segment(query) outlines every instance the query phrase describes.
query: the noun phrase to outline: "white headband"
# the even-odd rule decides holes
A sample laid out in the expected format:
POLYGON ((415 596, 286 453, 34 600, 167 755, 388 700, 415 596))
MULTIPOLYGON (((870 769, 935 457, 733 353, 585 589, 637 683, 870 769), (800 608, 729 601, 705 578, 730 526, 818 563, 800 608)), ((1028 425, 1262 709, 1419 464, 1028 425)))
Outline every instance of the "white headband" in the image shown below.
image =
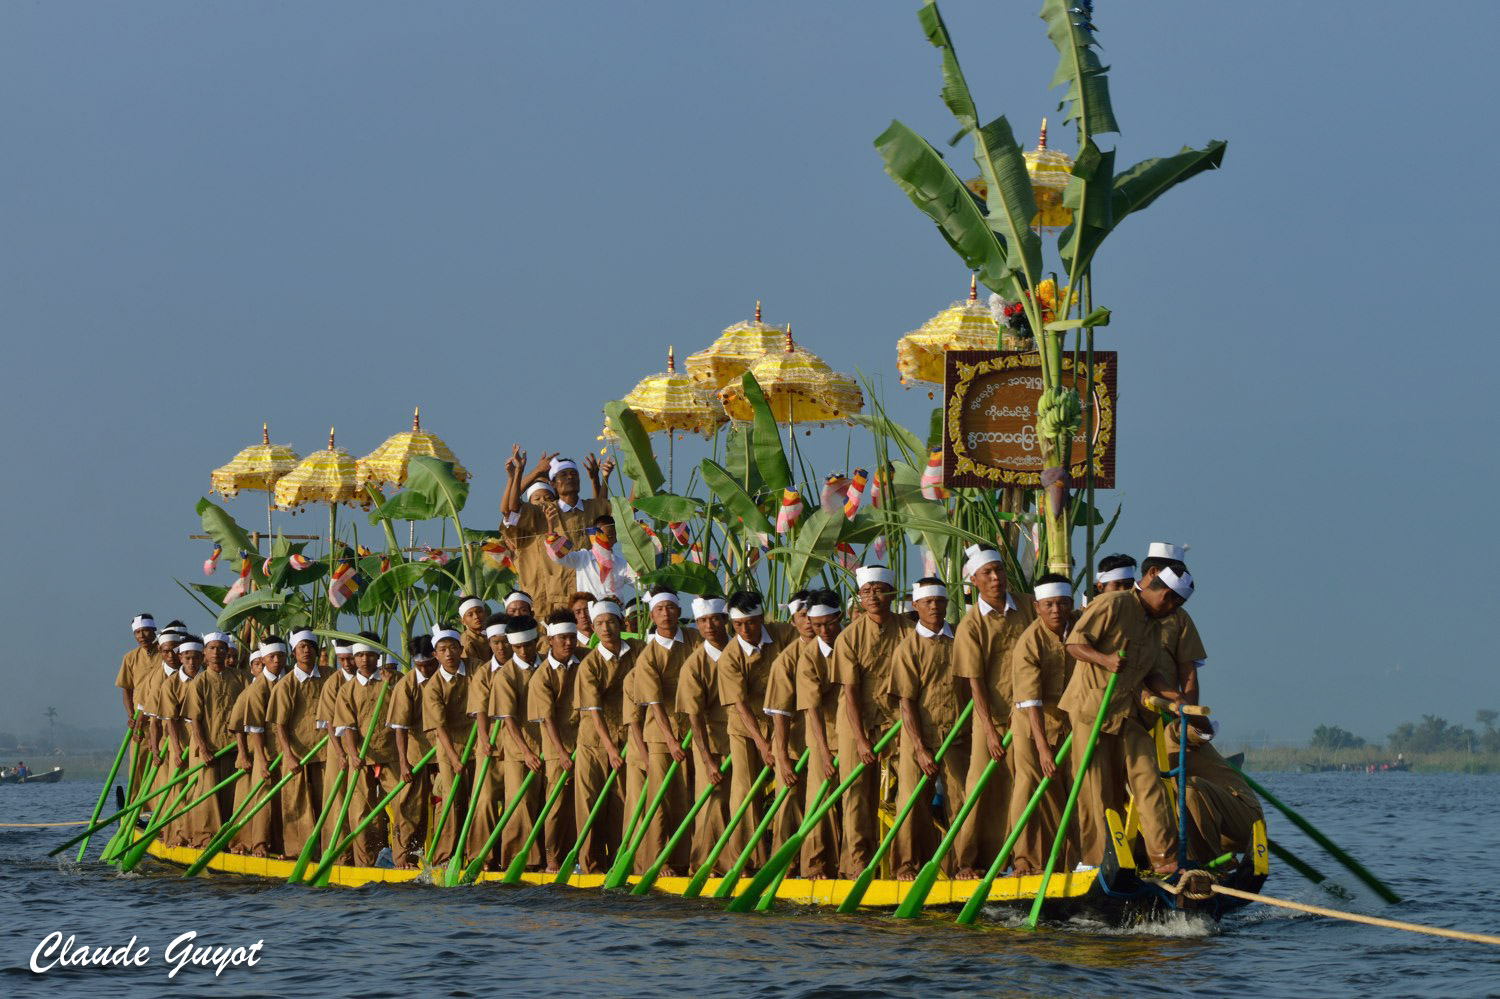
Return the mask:
POLYGON ((941 584, 928 584, 914 587, 912 595, 912 601, 935 597, 947 597, 947 590, 945 586, 941 584))
POLYGON ((1151 542, 1148 549, 1148 558, 1159 558, 1182 562, 1190 546, 1164 542, 1151 542))
POLYGON ((894 587, 894 572, 888 568, 880 567, 862 567, 856 569, 856 578, 857 584, 860 588, 869 583, 882 583, 894 587))
POLYGON ((577 635, 577 625, 574 623, 554 623, 547 625, 546 629, 548 637, 564 635, 577 635))
POLYGON ((491 638, 504 635, 506 627, 505 623, 498 623, 487 626, 485 630, 485 634, 487 638, 491 638))
POLYGON ((262 656, 262 652, 260 648, 254 648, 251 652, 248 658, 248 662, 253 662, 259 660, 262 656))
POLYGON ((434 646, 440 641, 450 639, 458 643, 461 638, 460 634, 456 630, 439 628, 434 630, 431 636, 434 646))
POLYGON ((466 614, 470 609, 477 608, 487 608, 485 602, 477 598, 471 598, 461 603, 459 609, 460 616, 466 614))
POLYGON ((1035 587, 1033 598, 1038 601, 1053 598, 1064 597, 1072 598, 1073 594, 1071 585, 1063 582, 1055 582, 1041 584, 1035 587))
POLYGON ((536 640, 538 636, 538 630, 534 627, 521 632, 515 633, 507 633, 506 637, 509 644, 514 646, 524 644, 536 640))
POLYGON ((745 620, 759 616, 763 616, 764 612, 763 606, 758 603, 746 611, 734 608, 729 608, 728 615, 731 620, 745 620))
POLYGON ((611 614, 623 620, 624 616, 623 612, 618 604, 612 600, 605 599, 589 602, 588 611, 590 621, 604 614, 611 614))
POLYGON ((178 644, 175 649, 178 653, 193 651, 203 652, 203 645, 201 642, 189 641, 178 644))
POLYGON ((263 657, 267 655, 278 653, 285 654, 287 651, 287 646, 283 643, 278 642, 276 643, 262 644, 259 649, 259 654, 263 657))
POLYGON ((1103 584, 1119 581, 1130 581, 1136 579, 1134 566, 1125 566, 1098 573, 1096 577, 1096 583, 1103 584))
POLYGON ((1179 574, 1170 567, 1164 567, 1157 576, 1170 589, 1185 601, 1190 598, 1194 591, 1194 582, 1192 576, 1186 571, 1179 574))
POLYGON ((532 600, 527 594, 521 591, 514 591, 506 597, 504 602, 507 606, 514 602, 523 602, 528 606, 532 606, 532 600))
POLYGON ((675 592, 662 592, 656 594, 650 595, 647 602, 648 608, 653 609, 660 603, 670 603, 680 608, 681 604, 677 595, 675 592))
POLYGON ((808 601, 795 599, 788 602, 787 607, 788 614, 794 616, 807 607, 808 601))
POLYGON ((231 648, 236 649, 240 648, 240 644, 236 638, 231 634, 226 634, 225 637, 226 644, 231 648))
POLYGON ((819 604, 814 604, 808 608, 807 613, 809 617, 818 617, 833 616, 840 615, 841 611, 839 607, 819 604))
POLYGON ((351 654, 372 653, 379 653, 380 651, 376 646, 360 642, 350 644, 351 654))
POLYGON ((220 642, 228 645, 231 641, 231 636, 222 632, 215 631, 207 633, 203 636, 204 645, 214 642, 220 642))
POLYGON ((997 550, 979 550, 969 556, 964 565, 963 573, 965 578, 970 578, 982 567, 993 562, 998 562, 1003 559, 997 550))
POLYGON ((290 643, 294 649, 297 644, 306 641, 318 645, 318 640, 316 635, 312 630, 306 629, 294 632, 290 637, 290 643))
POLYGON ((579 470, 577 465, 572 459, 554 459, 550 462, 549 469, 549 478, 554 478, 561 472, 565 470, 579 470))
POLYGON ((694 598, 692 606, 692 611, 695 620, 709 616, 726 614, 726 603, 722 598, 694 598))
POLYGON ((156 623, 152 617, 144 615, 134 617, 132 624, 132 631, 144 628, 156 629, 156 623))
POLYGON ((530 501, 533 495, 539 491, 544 491, 555 494, 555 491, 550 484, 544 481, 539 481, 528 487, 524 494, 526 500, 530 501))

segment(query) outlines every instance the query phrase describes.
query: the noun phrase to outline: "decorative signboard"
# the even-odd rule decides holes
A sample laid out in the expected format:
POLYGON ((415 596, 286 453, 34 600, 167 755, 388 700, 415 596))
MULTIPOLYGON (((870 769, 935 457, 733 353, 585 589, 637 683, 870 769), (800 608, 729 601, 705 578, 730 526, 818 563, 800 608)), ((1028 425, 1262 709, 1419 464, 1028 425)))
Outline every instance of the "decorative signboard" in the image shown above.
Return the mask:
MULTIPOLYGON (((1043 387, 1038 352, 950 351, 946 353, 943 458, 943 479, 945 486, 961 488, 1039 487, 1044 460, 1035 429, 1037 407, 1043 387)), ((1075 385, 1087 409, 1091 398, 1094 427, 1093 472, 1095 487, 1113 489, 1115 465, 1117 352, 1095 351, 1092 385, 1088 387, 1086 358, 1079 356, 1075 383, 1073 354, 1065 354, 1062 363, 1064 385, 1075 385)), ((1074 434, 1068 472, 1075 489, 1085 482, 1085 454, 1089 446, 1085 427, 1074 434)))

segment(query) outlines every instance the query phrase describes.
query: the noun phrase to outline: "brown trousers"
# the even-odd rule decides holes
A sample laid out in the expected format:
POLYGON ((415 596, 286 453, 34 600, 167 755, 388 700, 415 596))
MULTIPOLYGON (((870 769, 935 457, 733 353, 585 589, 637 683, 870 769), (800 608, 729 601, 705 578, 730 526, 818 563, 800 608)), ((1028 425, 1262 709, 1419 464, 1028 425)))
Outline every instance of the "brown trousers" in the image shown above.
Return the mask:
POLYGON ((458 838, 463 824, 469 797, 471 764, 464 767, 455 782, 455 773, 447 756, 440 748, 436 756, 438 767, 432 790, 435 799, 432 817, 433 828, 429 834, 430 841, 426 855, 426 862, 434 867, 449 861, 458 847, 458 838), (436 827, 446 808, 447 816, 440 831, 436 827), (451 809, 446 805, 450 794, 453 798, 451 809))
MULTIPOLYGON (((648 805, 665 783, 667 790, 660 806, 649 822, 635 858, 635 874, 643 874, 663 851, 671 837, 682 823, 690 807, 689 792, 692 786, 691 755, 673 771, 670 782, 665 779, 674 762, 665 744, 653 743, 650 748, 647 771, 648 805)), ((685 836, 663 866, 682 873, 690 862, 690 844, 685 836)))
MULTIPOLYGON (((1104 810, 1113 809, 1124 819, 1127 787, 1135 803, 1150 862, 1154 865, 1175 861, 1177 848, 1176 824, 1172 809, 1158 772, 1156 750, 1152 735, 1132 716, 1128 716, 1118 733, 1100 733, 1088 771, 1083 775, 1078 803, 1081 861, 1096 867, 1102 860, 1109 835, 1104 810)), ((1075 779, 1095 718, 1072 713, 1073 747, 1070 751, 1075 779)))
MULTIPOLYGON (((504 805, 505 763, 495 756, 490 756, 483 781, 479 785, 478 792, 473 802, 475 811, 465 846, 466 861, 478 857, 488 841, 504 805)), ((498 869, 500 852, 498 841, 485 862, 486 869, 498 869)), ((485 762, 480 758, 474 765, 474 780, 479 781, 478 769, 485 762)))
MULTIPOLYGON (((849 787, 840 800, 842 811, 841 837, 842 845, 839 864, 839 877, 847 879, 854 879, 869 865, 879 842, 878 810, 880 782, 880 766, 878 757, 876 764, 866 767, 862 775, 849 787)), ((838 728, 838 758, 840 782, 848 780, 860 763, 854 738, 845 719, 841 718, 838 728)), ((872 733, 870 737, 872 744, 879 733, 872 733)))
MULTIPOLYGON (((347 771, 353 783, 348 815, 340 836, 346 835, 368 816, 372 808, 399 783, 399 776, 393 767, 381 766, 377 775, 373 768, 362 768, 356 771, 347 771)), ((384 816, 375 819, 352 843, 353 863, 357 866, 368 867, 374 865, 390 831, 384 816)), ((393 862, 401 852, 398 841, 392 841, 393 862)))
POLYGON ((1246 799, 1241 792, 1190 774, 1188 780, 1186 799, 1190 821, 1188 826, 1190 856, 1196 861, 1205 863, 1226 852, 1241 853, 1250 849, 1254 824, 1263 817, 1262 811, 1255 802, 1246 799))
MULTIPOLYGON (((807 777, 805 772, 799 776, 797 785, 789 789, 785 795, 780 795, 785 786, 777 780, 777 796, 782 798, 771 827, 770 853, 773 854, 799 830, 805 816, 804 801, 807 777)), ((788 877, 804 877, 801 851, 788 867, 788 877)))
MULTIPOLYGON (((692 869, 695 874, 707 861, 710 853, 727 826, 730 813, 729 806, 732 782, 729 774, 716 786, 711 785, 710 768, 703 765, 701 758, 694 757, 694 778, 695 801, 713 788, 695 819, 690 847, 692 869)), ((727 847, 715 861, 711 875, 725 874, 735 858, 729 856, 727 847)))
MULTIPOLYGON (((837 876, 840 853, 839 808, 836 804, 804 839, 800 856, 801 876, 809 878, 833 878, 837 876)), ((831 794, 837 784, 837 774, 825 772, 821 755, 816 749, 810 753, 803 784, 803 816, 810 815, 818 804, 819 793, 825 780, 831 777, 824 799, 831 794)))
POLYGON ((243 820, 257 804, 270 795, 270 800, 263 805, 247 820, 234 840, 245 852, 253 854, 259 852, 267 856, 273 856, 282 852, 282 845, 279 796, 269 794, 274 784, 267 770, 264 756, 253 751, 254 761, 250 786, 260 785, 253 799, 241 816, 243 820))
MULTIPOLYGON (((758 791, 752 798, 750 792, 764 765, 759 749, 751 738, 733 734, 729 736, 731 760, 729 806, 731 818, 748 796, 752 800, 732 833, 722 856, 732 865, 751 843, 755 831, 764 815, 764 803, 758 791)), ((766 863, 768 856, 764 839, 754 844, 744 869, 745 873, 753 873, 766 863)))
MULTIPOLYGON (((187 845, 199 849, 206 847, 209 841, 222 827, 232 813, 236 787, 248 782, 248 776, 243 776, 233 784, 221 789, 184 816, 182 823, 182 832, 187 845)), ((235 755, 231 753, 210 762, 196 777, 185 804, 207 794, 217 785, 235 772, 235 755)))
MULTIPOLYGON (((914 875, 935 853, 941 839, 931 804, 936 791, 936 778, 926 782, 915 805, 893 839, 890 855, 892 871, 899 875, 914 875)), ((961 734, 937 764, 938 775, 944 785, 944 798, 950 822, 963 802, 970 755, 966 734, 961 734)), ((897 765, 898 790, 896 802, 899 815, 924 775, 917 763, 913 742, 903 728, 897 765)), ((951 877, 959 840, 969 834, 962 829, 952 849, 939 866, 946 876, 951 877)), ((927 749, 935 755, 945 732, 928 741, 927 749)))
POLYGON ((290 858, 298 856, 312 833, 324 805, 324 765, 322 761, 309 761, 298 774, 293 775, 282 788, 280 794, 283 853, 290 858))
MULTIPOLYGON (((434 764, 430 762, 419 771, 414 771, 412 782, 402 789, 393 802, 395 817, 392 839, 393 864, 398 867, 411 866, 416 863, 416 853, 423 848, 427 834, 434 764)), ((399 773, 394 775, 399 780, 399 773)))
MULTIPOLYGON (((1008 815, 1011 792, 1014 743, 994 769, 977 803, 971 812, 959 842, 955 844, 955 862, 959 868, 974 868, 986 870, 998 854, 1009 832, 1008 815)), ((980 723, 975 722, 970 741, 968 774, 970 783, 976 783, 991 759, 980 723)), ((1007 730, 1004 724, 998 727, 1002 738, 1007 730)))
MULTIPOLYGON (((534 773, 524 764, 524 757, 514 759, 508 758, 503 762, 504 784, 512 799, 519 795, 519 802, 505 801, 505 807, 510 808, 514 803, 514 808, 498 841, 498 857, 500 865, 507 865, 512 862, 523 846, 541 812, 547 788, 545 770, 534 773), (522 795, 521 789, 530 775, 530 784, 522 795)), ((524 862, 527 869, 539 869, 543 862, 544 839, 539 834, 524 862)), ((518 757, 522 754, 512 753, 518 757)))
MULTIPOLYGON (((575 774, 571 779, 572 789, 566 783, 562 792, 545 818, 542 838, 546 867, 549 872, 556 872, 577 840, 577 825, 573 798, 576 793, 576 763, 575 774)), ((560 763, 547 759, 543 771, 548 795, 560 776, 566 772, 560 763)))
MULTIPOLYGON (((1010 861, 1017 874, 1041 873, 1052 849, 1072 781, 1069 760, 1064 760, 1018 837, 1010 861)), ((1015 736, 1009 753, 1012 765, 1013 781, 1009 810, 1009 826, 1014 829, 1043 778, 1040 757, 1026 716, 1019 708, 1013 712, 1012 727, 1015 736)), ((1076 814, 1065 839, 1058 870, 1071 871, 1077 865, 1080 855, 1078 818, 1076 814)), ((1048 756, 1054 760, 1061 743, 1060 739, 1056 744, 1048 744, 1048 756)))
MULTIPOLYGON (((619 847, 626 819, 625 790, 620 784, 629 780, 629 760, 614 781, 608 782, 610 770, 608 755, 603 748, 579 745, 574 770, 574 829, 583 830, 594 805, 602 795, 607 794, 607 799, 593 825, 583 837, 577 861, 583 873, 604 873, 619 847), (606 793, 606 781, 610 785, 606 793)), ((569 843, 563 850, 568 851, 573 844, 569 843)))

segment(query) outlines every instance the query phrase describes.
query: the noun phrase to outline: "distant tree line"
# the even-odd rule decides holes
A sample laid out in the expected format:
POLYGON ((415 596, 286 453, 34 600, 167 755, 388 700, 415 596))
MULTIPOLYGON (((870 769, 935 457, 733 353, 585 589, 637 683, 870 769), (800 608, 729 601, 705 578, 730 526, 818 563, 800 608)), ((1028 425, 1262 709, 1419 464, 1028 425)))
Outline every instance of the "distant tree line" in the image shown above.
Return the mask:
MULTIPOLYGON (((1476 712, 1477 729, 1451 723, 1439 716, 1423 715, 1420 721, 1402 723, 1386 738, 1386 749, 1392 753, 1487 752, 1500 752, 1500 730, 1496 726, 1500 711, 1482 709, 1476 712)), ((1310 748, 1328 751, 1364 748, 1367 740, 1337 725, 1319 725, 1314 730, 1309 742, 1310 748)))

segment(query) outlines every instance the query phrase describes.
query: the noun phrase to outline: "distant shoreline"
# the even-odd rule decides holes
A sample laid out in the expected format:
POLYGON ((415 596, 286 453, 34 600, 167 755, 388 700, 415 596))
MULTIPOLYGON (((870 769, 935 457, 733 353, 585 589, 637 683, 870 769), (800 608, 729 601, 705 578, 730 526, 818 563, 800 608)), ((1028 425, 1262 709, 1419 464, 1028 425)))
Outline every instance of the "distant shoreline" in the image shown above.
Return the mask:
MULTIPOLYGON (((1395 755, 1366 747, 1341 750, 1325 750, 1281 747, 1257 749, 1243 746, 1236 749, 1220 746, 1223 753, 1244 752, 1246 770, 1269 772, 1304 772, 1329 766, 1350 766, 1352 772, 1362 772, 1372 765, 1377 768, 1376 776, 1400 776, 1400 772, 1380 771, 1380 765, 1394 763, 1395 755)), ((1500 774, 1500 753, 1483 751, 1479 752, 1445 751, 1433 753, 1405 753, 1404 758, 1414 773, 1445 773, 1500 774)))

